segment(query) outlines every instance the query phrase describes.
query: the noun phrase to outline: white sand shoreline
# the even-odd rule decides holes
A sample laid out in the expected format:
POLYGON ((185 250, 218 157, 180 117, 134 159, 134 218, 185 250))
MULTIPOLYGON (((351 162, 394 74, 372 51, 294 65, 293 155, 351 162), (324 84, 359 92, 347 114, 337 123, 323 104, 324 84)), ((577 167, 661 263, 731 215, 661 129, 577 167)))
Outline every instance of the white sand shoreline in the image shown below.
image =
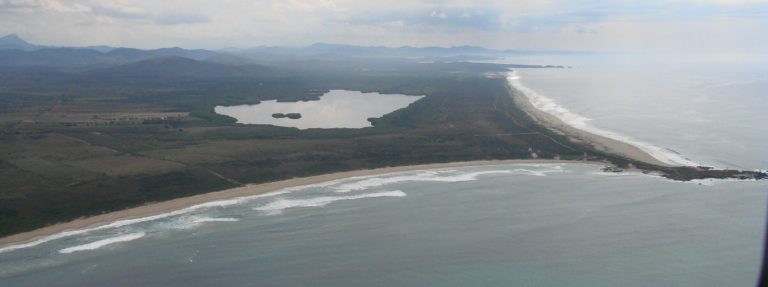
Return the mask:
POLYGON ((346 178, 381 175, 400 172, 463 167, 520 164, 549 164, 568 163, 606 165, 605 163, 578 161, 552 160, 542 159, 529 160, 522 159, 512 160, 487 160, 413 165, 341 172, 260 184, 256 184, 159 202, 146 204, 142 206, 127 209, 74 220, 0 238, 0 253, 3 249, 22 244, 32 244, 37 241, 41 243, 56 239, 44 240, 48 237, 65 232, 71 232, 79 230, 97 228, 121 220, 137 219, 185 209, 197 205, 216 201, 239 198, 248 196, 263 195, 294 187, 316 184, 346 178))
POLYGON ((546 127, 555 132, 570 138, 575 141, 591 145, 594 149, 608 153, 623 156, 627 158, 659 166, 670 167, 671 165, 661 161, 649 153, 636 146, 629 143, 585 131, 574 127, 564 122, 555 116, 550 114, 535 107, 527 96, 523 92, 512 86, 507 78, 506 84, 510 94, 519 108, 525 112, 542 126, 546 127))
MULTIPOLYGON (((532 160, 517 159, 513 160, 487 160, 401 166, 343 172, 251 185, 170 200, 162 202, 150 203, 138 207, 82 218, 0 238, 0 252, 10 246, 34 242, 56 234, 70 231, 88 229, 106 225, 115 221, 141 218, 180 210, 204 203, 270 193, 293 187, 315 184, 335 180, 354 177, 380 175, 398 172, 447 168, 513 164, 568 163, 607 164, 595 162, 537 159, 532 160)), ((578 141, 589 143, 599 150, 624 156, 636 160, 661 166, 670 166, 655 158, 650 154, 633 145, 620 141, 580 130, 565 123, 556 117, 534 107, 527 97, 507 82, 507 86, 510 94, 521 109, 542 125, 578 141)))

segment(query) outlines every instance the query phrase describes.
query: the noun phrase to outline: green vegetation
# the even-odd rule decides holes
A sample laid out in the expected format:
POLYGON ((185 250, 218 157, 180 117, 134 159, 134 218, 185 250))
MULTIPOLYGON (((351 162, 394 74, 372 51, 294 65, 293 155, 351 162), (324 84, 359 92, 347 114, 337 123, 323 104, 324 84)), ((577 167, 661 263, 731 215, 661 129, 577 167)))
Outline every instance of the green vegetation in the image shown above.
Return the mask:
POLYGON ((299 119, 303 116, 299 113, 275 113, 271 115, 274 118, 284 118, 295 119, 299 119))
POLYGON ((234 187, 247 183, 257 183, 340 171, 410 164, 489 159, 531 158, 533 152, 539 158, 582 159, 608 159, 624 165, 634 162, 618 157, 592 152, 538 126, 516 107, 506 89, 505 78, 488 76, 506 70, 506 66, 462 63, 360 62, 316 62, 290 63, 252 70, 238 67, 237 77, 206 77, 203 69, 190 69, 190 61, 184 61, 184 68, 195 72, 195 81, 151 78, 144 76, 152 67, 141 65, 142 77, 132 77, 130 73, 114 69, 97 77, 95 72, 0 72, 0 235, 7 235, 81 217, 122 209, 147 203, 234 187), (264 125, 239 125, 231 118, 212 112, 215 105, 254 104, 264 100, 292 101, 316 99, 330 88, 427 96, 407 107, 371 121, 374 127, 359 129, 314 129, 304 130, 264 125))

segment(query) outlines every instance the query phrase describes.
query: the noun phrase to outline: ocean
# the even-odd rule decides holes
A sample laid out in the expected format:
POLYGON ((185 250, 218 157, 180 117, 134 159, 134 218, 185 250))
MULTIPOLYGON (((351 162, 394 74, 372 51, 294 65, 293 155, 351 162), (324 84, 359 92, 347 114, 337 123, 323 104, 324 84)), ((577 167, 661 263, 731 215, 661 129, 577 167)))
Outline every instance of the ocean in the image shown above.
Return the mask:
POLYGON ((519 69, 512 73, 514 86, 525 90, 536 106, 556 115, 566 122, 579 128, 634 144, 660 159, 672 164, 699 165, 748 170, 768 168, 768 151, 765 147, 768 140, 768 91, 768 56, 740 55, 666 55, 598 54, 594 55, 549 56, 512 58, 499 62, 516 63, 549 63, 571 67, 564 69, 519 69))
MULTIPOLYGON (((514 164, 404 172, 338 180, 320 184, 291 188, 270 194, 208 203, 161 215, 112 223, 108 226, 56 235, 27 244, 0 249, 0 286, 252 286, 755 286, 759 274, 768 198, 768 184, 764 181, 705 180, 682 183, 643 173, 604 173, 598 165, 572 163, 514 164)), ((591 129, 641 144, 672 161, 684 160, 707 166, 767 169, 764 141, 768 138, 765 89, 768 78, 764 68, 742 58, 710 62, 616 59, 612 56, 579 55, 552 59, 528 59, 534 63, 568 65, 574 68, 515 70, 516 82, 562 118, 591 129)))

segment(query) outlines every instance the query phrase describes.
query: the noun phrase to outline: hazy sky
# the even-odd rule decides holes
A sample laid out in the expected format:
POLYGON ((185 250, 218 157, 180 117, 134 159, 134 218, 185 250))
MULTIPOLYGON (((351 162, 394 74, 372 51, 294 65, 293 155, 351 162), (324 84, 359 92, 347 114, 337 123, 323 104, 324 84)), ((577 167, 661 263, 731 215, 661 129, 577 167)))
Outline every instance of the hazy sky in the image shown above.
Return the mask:
POLYGON ((246 47, 262 45, 306 45, 317 42, 395 46, 407 45, 424 46, 472 45, 510 49, 707 52, 768 52, 768 0, 656 0, 620 1, 598 0, 491 0, 487 1, 385 0, 217 0, 0 0, 0 34, 15 33, 34 43, 50 45, 106 45, 148 48, 174 46, 202 48, 246 47))

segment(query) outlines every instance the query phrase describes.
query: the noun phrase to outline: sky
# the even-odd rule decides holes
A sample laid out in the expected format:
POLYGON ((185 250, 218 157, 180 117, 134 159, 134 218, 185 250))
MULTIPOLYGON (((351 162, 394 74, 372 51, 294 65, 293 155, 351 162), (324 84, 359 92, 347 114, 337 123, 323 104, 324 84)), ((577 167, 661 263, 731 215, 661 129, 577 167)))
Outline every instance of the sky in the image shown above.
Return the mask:
POLYGON ((448 46, 469 45, 500 49, 639 52, 720 53, 765 53, 768 49, 768 0, 647 0, 643 1, 575 0, 497 0, 477 1, 455 0, 397 0, 375 1, 348 0, 6 0, 0 0, 0 35, 14 33, 33 43, 47 45, 68 46, 105 45, 142 48, 174 47, 217 49, 231 47, 276 46, 301 46, 320 42, 372 46, 448 46))

